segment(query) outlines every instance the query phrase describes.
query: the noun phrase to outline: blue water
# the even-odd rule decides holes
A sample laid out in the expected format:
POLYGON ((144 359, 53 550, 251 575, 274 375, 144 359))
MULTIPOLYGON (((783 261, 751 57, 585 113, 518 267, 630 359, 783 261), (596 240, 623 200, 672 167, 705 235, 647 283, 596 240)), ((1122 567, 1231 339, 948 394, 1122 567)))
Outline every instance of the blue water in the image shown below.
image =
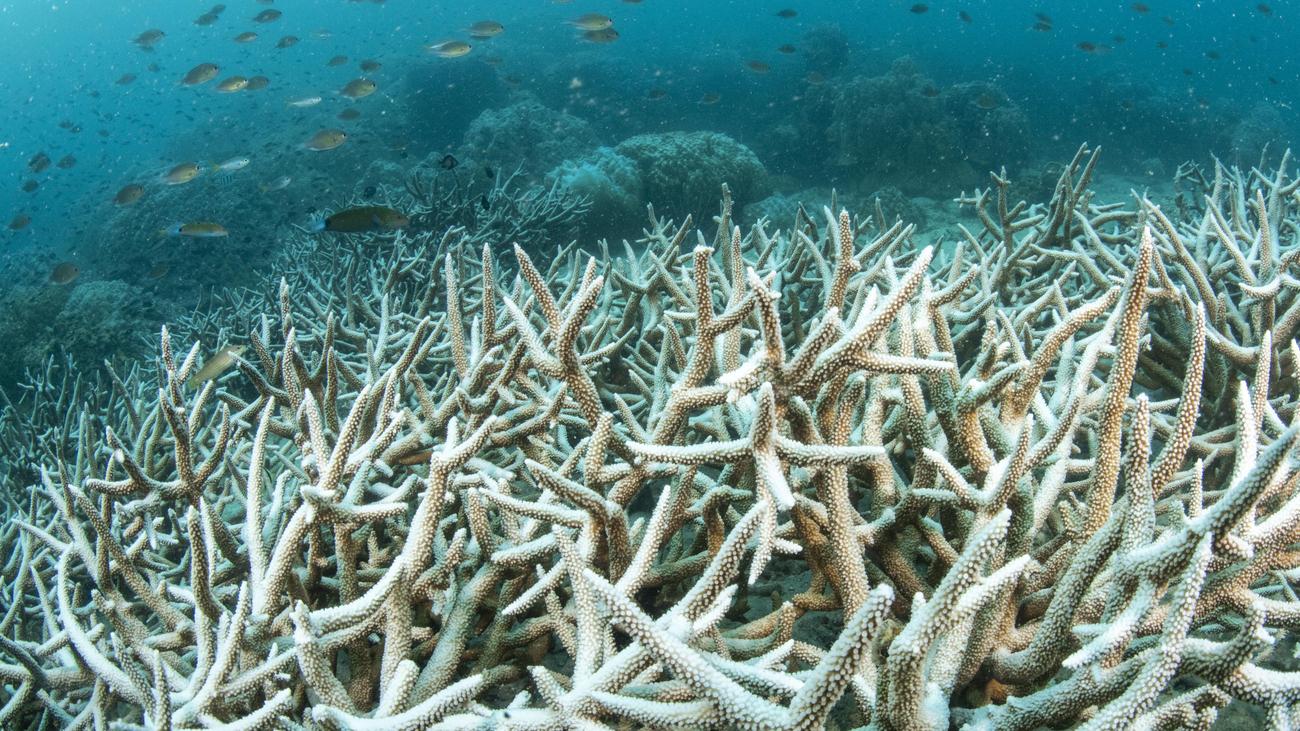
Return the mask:
MULTIPOLYGON (((561 4, 541 0, 345 2, 341 0, 280 0, 271 6, 248 0, 230 0, 216 24, 200 28, 193 22, 212 2, 21 1, 0 3, 0 109, 0 224, 23 212, 33 221, 25 231, 0 230, 5 258, 62 257, 98 244, 115 190, 132 181, 146 181, 180 161, 218 162, 236 154, 252 157, 249 173, 264 181, 303 163, 295 146, 322 126, 343 126, 333 118, 345 105, 334 92, 359 73, 357 60, 379 59, 379 93, 359 103, 367 115, 348 127, 356 138, 384 138, 365 152, 379 160, 398 148, 419 156, 456 147, 468 118, 532 90, 547 104, 588 120, 610 141, 648 130, 707 129, 723 131, 757 150, 775 174, 789 173, 799 187, 843 181, 843 169, 818 182, 817 165, 783 170, 779 155, 763 147, 772 127, 800 115, 808 88, 803 50, 787 55, 774 50, 785 42, 799 46, 809 28, 837 26, 848 43, 842 68, 826 82, 885 73, 896 58, 907 55, 938 86, 983 80, 998 85, 1027 117, 1035 160, 1065 155, 1084 140, 1119 145, 1102 164, 1119 167, 1142 155, 1170 161, 1228 154, 1209 142, 1259 104, 1274 110, 1279 150, 1296 130, 1295 100, 1300 79, 1296 8, 1285 3, 1199 2, 1150 1, 1144 13, 1129 2, 930 2, 924 13, 899 0, 646 0, 640 3, 582 0, 561 4), (221 65, 221 74, 267 75, 270 89, 225 95, 176 83, 189 68, 205 60, 221 65), (512 77, 513 88, 486 91, 440 88, 437 64, 480 64, 489 56, 503 60, 489 75, 512 77), (503 22, 507 31, 460 59, 433 59, 421 45, 464 35, 469 23, 487 18, 503 22), (565 21, 588 11, 612 16, 621 38, 610 44, 585 44, 565 21), (54 161, 73 154, 76 167, 30 173, 26 162, 42 150, 54 161), (167 33, 150 53, 131 40, 150 27, 167 33), (307 111, 286 107, 285 101, 314 93, 326 99, 307 111), (284 16, 264 26, 250 19, 270 6, 284 16), (275 40, 290 33, 303 39, 293 48, 275 49, 275 40), (261 35, 254 43, 236 44, 232 36, 250 29, 261 35), (745 66, 750 59, 767 63, 771 72, 758 75, 745 66), (651 104, 646 91, 662 86, 671 95, 651 104), (1050 30, 1035 30, 1036 13, 1050 17, 1050 30), (327 67, 325 61, 340 54, 350 57, 344 66, 327 67), (714 106, 697 103, 709 92, 721 97, 714 106), (127 72, 139 76, 131 85, 114 84, 127 72), (413 119, 420 108, 437 111, 429 119, 413 119), (407 74, 425 68, 426 86, 407 74), (775 13, 788 6, 798 14, 786 20, 775 13), (1153 90, 1162 96, 1161 106, 1146 104, 1153 90), (29 179, 40 183, 33 193, 20 190, 29 179)), ((332 185, 317 181, 296 193, 292 214, 331 203, 332 185)), ((346 179, 349 171, 323 168, 323 175, 346 179)), ((936 181, 934 195, 955 194, 936 181)))

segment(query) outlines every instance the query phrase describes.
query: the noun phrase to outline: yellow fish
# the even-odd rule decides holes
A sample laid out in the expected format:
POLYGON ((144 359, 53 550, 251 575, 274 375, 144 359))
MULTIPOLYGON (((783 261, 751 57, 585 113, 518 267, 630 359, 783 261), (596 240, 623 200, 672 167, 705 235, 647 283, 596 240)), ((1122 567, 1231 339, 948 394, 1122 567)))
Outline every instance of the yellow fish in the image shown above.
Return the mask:
POLYGON ((314 151, 325 151, 332 150, 340 146, 347 140, 348 136, 344 131, 336 129, 325 129, 318 132, 309 139, 304 145, 306 149, 314 151))
POLYGON ((216 90, 222 93, 232 93, 240 91, 246 88, 249 82, 247 78, 242 76, 232 76, 223 80, 217 85, 216 90))
POLYGON ((138 184, 133 183, 125 186, 118 191, 114 198, 115 205, 122 206, 130 205, 140 199, 144 193, 144 188, 138 184))
POLYGON ((216 77, 219 72, 219 68, 216 64, 210 63, 200 63, 189 71, 181 80, 181 84, 187 86, 193 86, 205 83, 216 77))
POLYGON ((340 92, 343 95, 352 99, 360 99, 370 95, 376 91, 377 87, 375 82, 366 78, 357 78, 347 83, 340 92))
POLYGON ((583 31, 600 31, 608 29, 613 26, 613 20, 607 16, 597 13, 588 13, 568 22, 583 31))
POLYGON ((168 228, 162 230, 161 234, 167 236, 181 236, 193 238, 218 238, 228 236, 228 231, 222 225, 211 222, 194 222, 192 223, 177 223, 168 228))
POLYGON ((426 46, 427 50, 442 58, 455 58, 465 56, 471 51, 472 47, 464 41, 450 40, 426 46))
POLYGON ((178 185, 187 183, 195 179, 200 174, 201 169, 197 163, 191 162, 186 162, 175 166, 163 176, 163 182, 168 185, 178 185))
POLYGON ((208 381, 215 379, 235 364, 236 357, 240 356, 247 350, 247 346, 229 346, 220 350, 213 357, 206 360, 202 368, 187 380, 187 386, 193 388, 208 381))
POLYGON ((473 38, 481 40, 486 40, 501 34, 504 30, 504 26, 499 22, 491 20, 484 20, 473 23, 468 30, 469 35, 473 38))
POLYGON ((410 222, 406 215, 394 209, 381 206, 365 206, 343 210, 325 218, 313 222, 311 230, 345 233, 358 233, 381 230, 386 231, 398 230, 407 226, 410 222))

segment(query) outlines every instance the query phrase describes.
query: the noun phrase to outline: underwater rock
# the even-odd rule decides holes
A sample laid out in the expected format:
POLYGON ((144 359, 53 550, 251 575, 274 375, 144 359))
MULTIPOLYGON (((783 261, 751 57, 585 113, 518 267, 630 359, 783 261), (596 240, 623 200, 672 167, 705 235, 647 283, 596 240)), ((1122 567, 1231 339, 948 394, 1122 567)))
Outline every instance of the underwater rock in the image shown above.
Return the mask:
POLYGON ((613 235, 620 231, 625 233, 642 220, 645 214, 645 200, 641 177, 636 162, 608 147, 602 147, 578 159, 564 161, 547 175, 548 180, 567 192, 587 197, 590 202, 590 209, 583 219, 582 228, 586 235, 597 238, 613 235))
POLYGON ((718 191, 724 182, 730 186, 736 203, 741 206, 763 197, 770 187, 767 172, 763 164, 749 148, 726 135, 710 132, 671 132, 637 135, 618 144, 613 151, 635 161, 645 198, 654 202, 658 211, 679 219, 689 213, 700 216, 716 208, 718 191))
POLYGON ((829 201, 829 196, 826 191, 815 189, 807 189, 793 193, 776 192, 760 200, 743 207, 739 220, 750 225, 763 217, 771 227, 786 229, 793 225, 801 202, 811 215, 815 214, 822 201, 829 201))
POLYGON ((810 94, 809 108, 803 116, 806 138, 820 134, 830 141, 828 163, 858 178, 855 183, 868 190, 883 186, 896 186, 909 195, 924 194, 950 195, 953 191, 981 184, 987 171, 1004 165, 1014 172, 1033 148, 1026 114, 1000 88, 988 82, 972 82, 940 89, 909 57, 897 59, 886 74, 875 76, 857 76, 838 85, 820 87, 810 94))
POLYGON ((10 384, 19 382, 26 369, 38 367, 46 354, 56 350, 53 334, 50 327, 74 289, 62 286, 41 285, 37 286, 18 286, 8 289, 0 299, 0 341, 7 345, 0 349, 0 383, 10 384))
POLYGON ((1232 128, 1230 144, 1231 162, 1244 168, 1258 165, 1262 167, 1261 157, 1270 150, 1276 155, 1281 155, 1283 147, 1278 142, 1289 138, 1287 125, 1281 113, 1275 105, 1261 101, 1253 106, 1239 122, 1232 128))
POLYGON ((848 36, 838 24, 823 23, 813 26, 805 33, 797 47, 803 57, 807 70, 826 76, 831 76, 842 70, 850 59, 850 44, 848 36))
MULTIPOLYGON (((893 184, 908 193, 929 193, 936 181, 944 181, 955 189, 970 187, 982 181, 976 170, 961 158, 959 125, 948 110, 942 95, 911 59, 904 57, 895 61, 888 72, 879 76, 857 76, 824 92, 830 95, 829 124, 824 133, 830 142, 830 165, 848 169, 862 178, 861 184, 869 188, 893 184)), ((826 116, 818 115, 810 120, 815 124, 822 123, 826 116)))
POLYGON ((549 108, 532 97, 504 107, 484 110, 471 123, 455 156, 508 173, 518 167, 527 175, 541 175, 567 159, 576 157, 598 145, 599 140, 586 121, 572 115, 549 108))
POLYGON ((1025 163, 1034 146, 1027 117, 1023 109, 1008 97, 997 85, 984 81, 956 84, 944 90, 941 95, 947 111, 955 126, 958 147, 964 159, 981 174, 1003 166, 1015 171, 1025 163))
POLYGON ((65 352, 77 363, 90 367, 121 355, 138 355, 147 340, 141 336, 156 330, 159 319, 149 294, 142 289, 118 280, 78 282, 75 286, 19 286, 9 290, 0 301, 0 340, 10 345, 0 350, 0 383, 15 383, 21 381, 24 372, 41 366, 52 353, 65 352))
POLYGON ((54 322, 60 343, 78 363, 95 364, 116 356, 139 353, 146 342, 142 336, 157 329, 158 316, 151 316, 153 309, 148 303, 150 299, 142 289, 119 280, 102 280, 83 283, 73 290, 54 322))

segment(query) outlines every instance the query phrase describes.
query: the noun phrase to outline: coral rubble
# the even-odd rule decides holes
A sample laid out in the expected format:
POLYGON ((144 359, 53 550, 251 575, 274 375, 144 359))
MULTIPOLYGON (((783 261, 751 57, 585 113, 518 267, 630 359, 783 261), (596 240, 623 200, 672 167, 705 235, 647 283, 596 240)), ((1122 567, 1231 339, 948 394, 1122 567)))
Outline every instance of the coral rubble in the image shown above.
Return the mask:
POLYGON ((1087 191, 1097 155, 1081 148, 1045 203, 1014 203, 1005 177, 960 199, 976 221, 952 247, 916 247, 911 225, 836 212, 736 227, 728 191, 711 236, 652 213, 644 238, 620 251, 512 249, 495 227, 299 243, 269 297, 232 296, 162 332, 156 363, 63 380, 53 366, 0 415, 0 453, 37 471, 8 472, 0 599, 0 724, 8 728, 811 728, 863 725, 878 729, 1207 727, 1230 698, 1263 708, 1278 728, 1290 727, 1300 676, 1269 663, 1268 648, 1300 619, 1293 583, 1300 564, 1300 452, 1297 442, 1299 183, 1287 174, 1222 168, 1180 180, 1200 197, 1167 212, 1145 199, 1101 205, 1087 191), (205 359, 230 342, 248 345, 227 373, 192 380, 205 359))

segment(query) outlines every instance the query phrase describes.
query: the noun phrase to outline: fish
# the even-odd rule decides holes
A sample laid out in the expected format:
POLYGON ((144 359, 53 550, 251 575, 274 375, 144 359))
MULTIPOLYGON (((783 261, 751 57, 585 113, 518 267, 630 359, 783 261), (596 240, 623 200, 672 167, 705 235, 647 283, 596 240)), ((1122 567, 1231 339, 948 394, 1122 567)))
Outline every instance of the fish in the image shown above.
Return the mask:
POLYGON ((40 173, 49 168, 52 163, 51 160, 45 152, 38 152, 28 160, 27 166, 30 171, 34 173, 40 173))
POLYGON ((76 165, 77 160, 75 156, 70 154, 63 157, 56 163, 56 167, 63 169, 70 169, 76 165))
POLYGON ((152 47, 165 37, 165 33, 159 29, 149 29, 139 34, 132 42, 137 45, 146 50, 152 50, 152 47))
POLYGON ((360 110, 354 107, 349 107, 342 110, 337 116, 338 119, 345 121, 349 121, 357 119, 361 116, 360 110))
POLYGON ((299 38, 292 35, 287 35, 283 37, 276 43, 275 48, 280 49, 288 48, 295 45, 299 42, 299 38))
POLYGON ((448 153, 439 161, 439 167, 444 170, 451 170, 455 168, 459 165, 459 161, 452 154, 448 153))
POLYGON ((349 60, 346 55, 336 55, 327 60, 327 67, 335 67, 345 65, 349 60))
POLYGON ((492 20, 484 20, 473 23, 467 31, 471 37, 480 40, 486 40, 501 34, 504 30, 504 26, 499 22, 492 20))
POLYGON ((233 172, 241 170, 249 165, 251 161, 249 157, 234 157, 223 162, 212 166, 211 169, 214 172, 233 172))
POLYGON ((11 220, 8 225, 8 229, 12 231, 18 231, 24 229, 31 223, 31 217, 24 213, 17 213, 11 220))
POLYGON ((200 15, 195 19, 194 24, 200 26, 208 26, 214 24, 219 19, 219 15, 210 12, 200 15))
POLYGON ((1131 4, 1131 9, 1135 12, 1141 14, 1145 14, 1150 11, 1150 7, 1144 3, 1140 2, 1135 2, 1131 4))
POLYGON ((666 98, 668 96, 668 92, 661 88, 650 89, 646 97, 651 100, 658 100, 666 98))
POLYGON ((1088 41, 1084 41, 1077 44, 1078 49, 1087 53, 1092 53, 1097 51, 1098 49, 1096 44, 1088 41))
POLYGON ((25 180, 21 187, 22 192, 31 193, 37 190, 39 186, 39 182, 33 179, 25 180))
POLYGON ((582 35, 585 40, 592 43, 605 44, 614 42, 621 36, 613 27, 599 30, 592 30, 584 31, 582 35))
POLYGON ((80 274, 80 268, 74 263, 65 261, 58 264, 52 269, 49 279, 52 284, 63 285, 68 284, 77 279, 80 274))
POLYGON ((795 18, 798 14, 796 10, 788 8, 777 11, 775 14, 777 18, 778 17, 784 19, 790 19, 795 18))
POLYGON ((248 85, 248 78, 236 75, 227 78, 218 83, 216 87, 216 91, 222 93, 234 93, 245 89, 248 85))
POLYGON ((398 458, 397 463, 403 466, 413 466, 427 463, 434 453, 433 449, 427 449, 415 452, 402 457, 398 458))
POLYGON ((375 231, 393 231, 409 226, 410 220, 406 215, 394 209, 382 206, 362 206, 337 212, 330 216, 313 221, 311 230, 345 233, 361 233, 375 231))
POLYGON ((567 22, 579 29, 585 31, 598 31, 608 29, 612 27, 614 23, 612 19, 607 16, 597 13, 587 13, 567 22))
POLYGON ((259 37, 257 33, 250 31, 246 31, 239 34, 233 38, 234 42, 243 44, 246 43, 250 43, 254 41, 259 37))
POLYGON ((974 104, 979 108, 985 110, 991 110, 995 108, 999 105, 999 99, 991 92, 986 91, 981 94, 975 99, 974 104))
POLYGON ((268 9, 260 12, 252 18, 252 22, 263 23, 269 23, 279 19, 282 15, 281 11, 274 9, 268 9))
POLYGON ((349 82, 341 89, 340 94, 352 99, 360 99, 370 95, 378 88, 375 82, 366 78, 358 78, 349 82))
POLYGON ((301 109, 305 107, 313 107, 320 103, 320 97, 316 96, 306 96, 300 99, 295 99, 289 103, 289 106, 301 109))
POLYGON ((282 175, 272 180, 262 184, 259 187, 262 192, 271 192, 285 190, 292 182, 293 178, 288 175, 282 175))
POLYGON ((340 146, 347 140, 348 136, 344 131, 336 129, 324 129, 319 131, 308 140, 303 146, 307 149, 313 151, 325 151, 332 150, 340 146))
POLYGON ((706 92, 701 97, 698 104, 709 106, 717 104, 721 98, 720 94, 713 92, 706 92))
POLYGON ((360 61, 359 65, 360 69, 364 72, 370 73, 378 70, 382 67, 382 63, 376 60, 370 59, 360 61))
POLYGON ((770 70, 770 66, 765 62, 757 60, 750 60, 746 62, 746 66, 753 72, 761 74, 767 74, 770 70))
POLYGON ((958 15, 959 19, 963 22, 969 24, 973 22, 973 18, 968 12, 964 10, 959 10, 958 15))
POLYGON ((166 276, 170 268, 168 264, 164 262, 160 262, 154 264, 146 274, 148 278, 156 280, 161 279, 166 276))
POLYGON ((915 14, 922 14, 926 13, 929 9, 928 5, 921 3, 913 4, 909 10, 909 11, 915 14))
POLYGON ((219 350, 213 357, 206 359, 202 368, 191 376, 185 384, 190 388, 195 388, 201 384, 215 379, 236 364, 236 359, 247 350, 247 345, 238 346, 228 346, 219 350))
POLYGON ((780 45, 776 50, 780 53, 785 54, 792 54, 796 53, 797 49, 793 44, 787 44, 780 45))
POLYGON ((269 78, 263 75, 258 75, 248 78, 246 89, 249 91, 256 91, 264 89, 268 87, 270 82, 269 78))
POLYGON ((161 235, 176 237, 180 236, 194 238, 219 238, 229 236, 226 228, 220 224, 212 222, 192 222, 190 223, 177 223, 162 230, 161 235))
POLYGON ((1263 3, 1259 3, 1256 7, 1257 11, 1265 15, 1272 15, 1272 8, 1268 5, 1263 3))
POLYGON ((116 194, 113 201, 116 206, 127 206, 132 204, 139 200, 145 192, 143 186, 135 183, 131 183, 121 188, 116 194))
POLYGON ((178 185, 187 183, 195 179, 200 174, 201 170, 200 166, 196 163, 192 162, 185 162, 175 166, 163 176, 163 182, 168 185, 178 185))
POLYGON ((427 46, 425 48, 440 58, 455 58, 465 56, 472 50, 472 46, 464 41, 453 40, 449 40, 427 46))
POLYGON ((136 74, 130 73, 125 73, 116 81, 116 85, 128 85, 135 81, 137 77, 136 74))
POLYGON ((219 68, 216 64, 204 62, 197 65, 190 70, 182 79, 180 83, 186 86, 193 86, 200 85, 215 78, 219 72, 219 68))

